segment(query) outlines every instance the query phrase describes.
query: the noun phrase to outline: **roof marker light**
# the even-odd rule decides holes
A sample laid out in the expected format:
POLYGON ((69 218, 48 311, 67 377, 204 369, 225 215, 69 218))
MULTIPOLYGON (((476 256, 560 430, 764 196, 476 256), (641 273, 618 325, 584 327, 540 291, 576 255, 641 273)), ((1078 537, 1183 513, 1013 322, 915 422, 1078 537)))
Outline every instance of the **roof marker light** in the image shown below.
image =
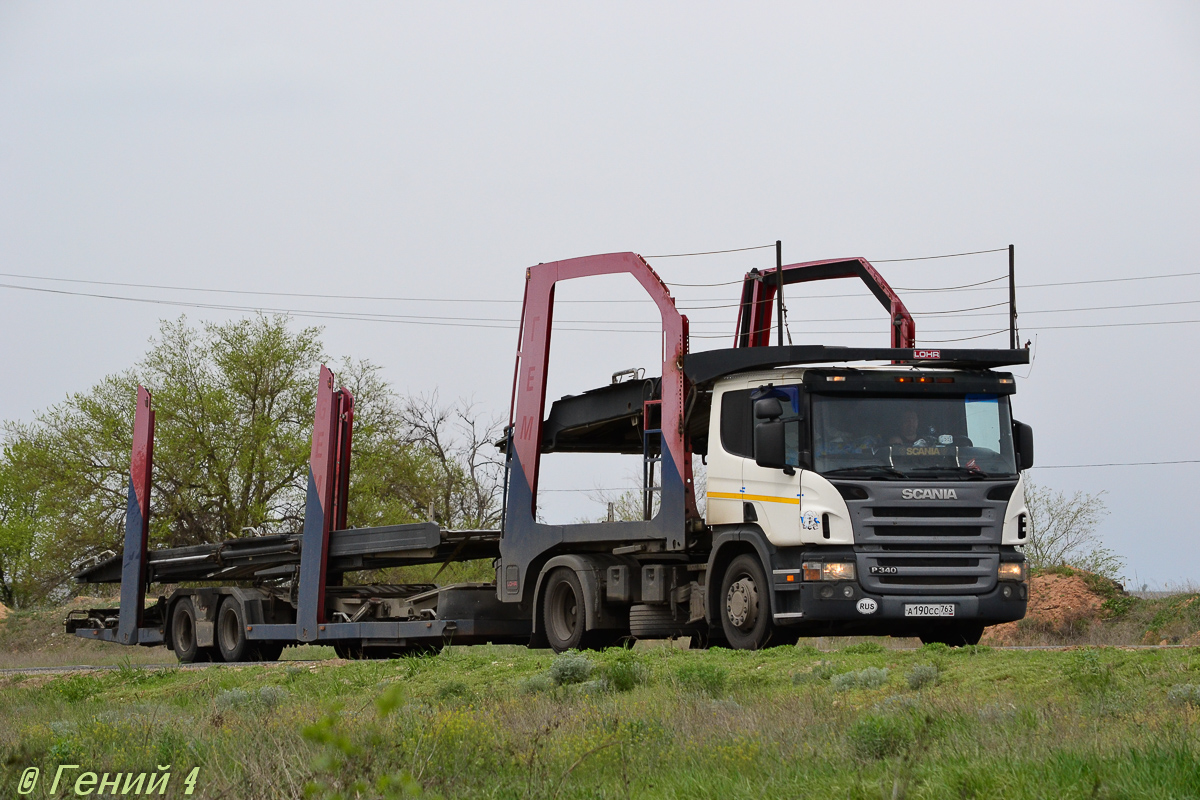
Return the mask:
POLYGON ((826 376, 826 380, 830 382, 844 382, 847 378, 844 376, 826 376))

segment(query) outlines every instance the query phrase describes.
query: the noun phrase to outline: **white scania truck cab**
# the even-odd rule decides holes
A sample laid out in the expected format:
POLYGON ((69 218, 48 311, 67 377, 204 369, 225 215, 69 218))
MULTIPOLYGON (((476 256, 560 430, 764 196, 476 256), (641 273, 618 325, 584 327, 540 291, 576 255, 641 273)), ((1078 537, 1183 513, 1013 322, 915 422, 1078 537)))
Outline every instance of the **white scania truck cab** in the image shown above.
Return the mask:
POLYGON ((854 368, 787 368, 740 373, 722 378, 712 386, 707 455, 707 521, 715 548, 730 538, 752 545, 721 572, 720 583, 709 585, 725 636, 734 647, 764 646, 766 636, 845 634, 916 636, 927 642, 975 644, 986 626, 1024 617, 1028 594, 1024 556, 1018 548, 1026 543, 1026 514, 1020 470, 1032 464, 1032 431, 1012 418, 1009 401, 1015 387, 1012 374, 981 370, 869 366, 854 368), (772 596, 770 619, 763 612, 762 594, 772 596))

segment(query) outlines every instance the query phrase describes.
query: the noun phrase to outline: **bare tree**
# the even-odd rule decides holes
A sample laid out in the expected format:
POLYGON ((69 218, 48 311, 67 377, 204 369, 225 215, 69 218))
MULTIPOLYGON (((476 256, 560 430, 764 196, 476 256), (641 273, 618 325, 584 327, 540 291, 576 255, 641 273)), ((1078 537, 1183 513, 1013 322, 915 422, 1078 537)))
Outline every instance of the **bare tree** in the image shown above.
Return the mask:
POLYGON ((498 418, 483 418, 473 400, 461 400, 453 404, 442 404, 436 391, 432 394, 411 396, 404 401, 403 413, 408 441, 423 448, 435 459, 439 473, 435 495, 431 499, 429 512, 434 521, 445 526, 463 528, 488 528, 500 523, 503 463, 494 445, 500 434, 502 423, 498 418))
POLYGON ((1028 510, 1029 542, 1025 547, 1025 554, 1031 568, 1037 569, 1061 566, 1070 566, 1105 576, 1116 580, 1125 566, 1125 561, 1104 545, 1096 529, 1099 522, 1108 512, 1102 498, 1104 491, 1094 494, 1076 492, 1070 496, 1061 491, 1053 491, 1026 480, 1024 490, 1028 510))

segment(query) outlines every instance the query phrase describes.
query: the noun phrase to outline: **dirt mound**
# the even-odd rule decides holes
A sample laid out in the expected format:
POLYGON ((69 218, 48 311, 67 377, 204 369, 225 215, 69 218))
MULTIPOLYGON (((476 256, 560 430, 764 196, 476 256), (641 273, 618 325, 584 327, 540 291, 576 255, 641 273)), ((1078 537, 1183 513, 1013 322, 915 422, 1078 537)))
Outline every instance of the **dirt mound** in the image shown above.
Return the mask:
POLYGON ((0 620, 5 619, 9 613, 9 609, 4 605, 0 602, 0 620))
POLYGON ((1006 623, 986 629, 983 642, 996 645, 1013 644, 1021 632, 1028 631, 1059 636, 1072 636, 1082 632, 1092 623, 1101 619, 1105 597, 1095 591, 1081 572, 1072 575, 1054 574, 1034 575, 1029 582, 1029 599, 1026 618, 1022 621, 1006 623))

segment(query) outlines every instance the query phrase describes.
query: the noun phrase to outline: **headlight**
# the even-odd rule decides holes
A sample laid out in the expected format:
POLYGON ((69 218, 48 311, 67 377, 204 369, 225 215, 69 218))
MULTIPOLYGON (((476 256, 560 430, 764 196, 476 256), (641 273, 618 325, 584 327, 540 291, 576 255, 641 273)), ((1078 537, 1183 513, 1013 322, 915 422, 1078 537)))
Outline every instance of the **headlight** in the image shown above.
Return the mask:
POLYGON ((807 562, 802 565, 804 581, 847 581, 854 580, 856 576, 855 564, 851 562, 835 562, 831 563, 813 562, 807 562))
POLYGON ((1006 563, 1001 563, 998 568, 998 580, 1010 580, 1025 581, 1025 563, 1008 562, 1006 563))

